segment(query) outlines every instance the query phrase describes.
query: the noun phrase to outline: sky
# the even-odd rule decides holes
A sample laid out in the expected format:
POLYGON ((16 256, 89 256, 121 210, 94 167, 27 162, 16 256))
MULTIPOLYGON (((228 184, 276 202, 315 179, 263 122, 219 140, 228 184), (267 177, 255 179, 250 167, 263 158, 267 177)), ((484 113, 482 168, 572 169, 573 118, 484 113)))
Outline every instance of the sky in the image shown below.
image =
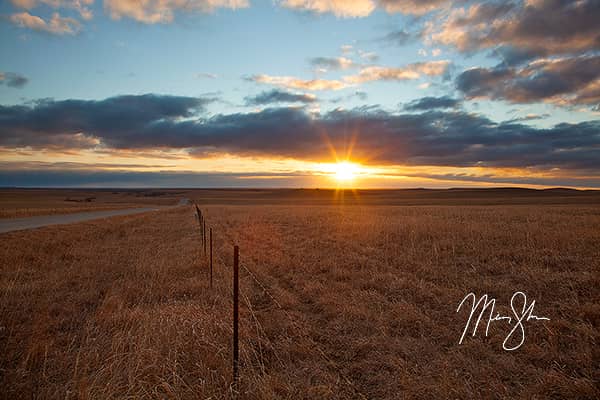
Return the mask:
POLYGON ((441 0, 7 0, 0 3, 0 186, 41 187, 301 187, 428 188, 501 186, 600 188, 600 0, 449 1, 441 0))

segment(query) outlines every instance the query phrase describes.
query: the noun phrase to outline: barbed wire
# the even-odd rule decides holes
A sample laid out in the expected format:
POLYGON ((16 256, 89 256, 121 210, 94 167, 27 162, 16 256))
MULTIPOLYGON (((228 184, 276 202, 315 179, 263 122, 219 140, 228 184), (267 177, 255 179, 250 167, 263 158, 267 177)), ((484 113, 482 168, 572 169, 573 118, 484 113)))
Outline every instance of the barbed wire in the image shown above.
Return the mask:
POLYGON ((304 333, 305 329, 296 322, 292 315, 287 312, 265 286, 261 283, 253 272, 244 265, 240 263, 239 265, 243 268, 260 287, 267 296, 273 301, 300 333, 303 333, 303 337, 307 339, 319 353, 324 360, 333 367, 342 379, 362 398, 367 399, 367 397, 358 389, 356 384, 341 371, 337 362, 333 360, 321 349, 321 345, 312 338, 308 334, 304 333))
MULTIPOLYGON (((242 268, 260 288, 271 300, 276 305, 278 309, 282 311, 289 321, 297 330, 306 339, 310 342, 314 349, 318 352, 325 362, 329 364, 336 372, 354 391, 360 398, 368 399, 357 387, 356 383, 345 375, 341 370, 338 363, 330 358, 321 348, 321 344, 315 341, 311 336, 306 333, 306 329, 298 324, 295 319, 281 304, 266 286, 258 279, 257 275, 253 272, 243 263, 238 263, 242 268)), ((249 297, 243 294, 242 296, 246 303, 259 330, 266 336, 266 332, 265 331, 254 312, 249 297)), ((274 352, 275 356, 281 364, 283 362, 275 350, 274 352)), ((221 254, 218 256, 222 264, 227 265, 221 254)), ((274 348, 274 343, 267 337, 265 337, 274 348)), ((232 242, 234 242, 230 235, 226 235, 232 242)))

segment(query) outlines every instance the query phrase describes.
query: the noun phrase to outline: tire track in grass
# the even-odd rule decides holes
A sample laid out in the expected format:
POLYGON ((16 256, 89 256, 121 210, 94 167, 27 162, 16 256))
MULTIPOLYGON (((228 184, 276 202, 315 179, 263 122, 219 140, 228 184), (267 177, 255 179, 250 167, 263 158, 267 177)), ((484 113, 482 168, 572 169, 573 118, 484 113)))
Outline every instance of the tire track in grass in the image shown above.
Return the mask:
MULTIPOLYGON (((305 294, 295 289, 293 284, 286 279, 269 274, 269 284, 257 270, 265 271, 261 268, 247 267, 253 265, 252 261, 247 262, 241 261, 242 270, 246 272, 240 275, 249 278, 242 288, 252 287, 249 291, 252 297, 244 295, 242 290, 242 296, 246 298, 252 318, 256 321, 258 344, 262 333, 267 341, 281 366, 287 366, 281 362, 282 351, 278 351, 276 347, 280 340, 276 337, 270 337, 268 331, 262 326, 270 324, 275 320, 286 323, 284 337, 303 350, 309 349, 314 354, 311 358, 320 360, 329 367, 326 374, 338 377, 333 379, 329 379, 324 383, 335 384, 336 397, 343 398, 351 397, 367 398, 358 390, 358 385, 342 372, 340 365, 331 356, 330 352, 323 349, 326 345, 320 340, 320 335, 315 335, 317 325, 322 317, 318 312, 319 306, 315 309, 314 304, 305 294), (281 304, 277 297, 285 297, 291 301, 291 306, 281 304), (282 313, 281 318, 275 316, 274 310, 282 313), (260 304, 259 308, 252 307, 252 303, 260 304), (301 347, 298 339, 303 340, 301 347), (281 296, 272 293, 280 293, 281 296), (343 381, 344 385, 340 385, 343 381)), ((233 234, 226 228, 221 234, 226 242, 235 243, 240 243, 243 255, 244 245, 249 244, 235 239, 233 234)), ((221 221, 222 226, 231 227, 226 221, 221 221)), ((276 246, 271 242, 268 247, 273 251, 276 246)), ((264 362, 259 368, 265 373, 264 362)), ((260 353, 260 349, 253 349, 253 353, 260 353)), ((283 254, 281 250, 275 254, 283 254)), ((245 248, 255 248, 253 245, 245 248)), ((271 239, 277 235, 270 235, 271 239)), ((294 363, 296 360, 287 360, 294 363)))

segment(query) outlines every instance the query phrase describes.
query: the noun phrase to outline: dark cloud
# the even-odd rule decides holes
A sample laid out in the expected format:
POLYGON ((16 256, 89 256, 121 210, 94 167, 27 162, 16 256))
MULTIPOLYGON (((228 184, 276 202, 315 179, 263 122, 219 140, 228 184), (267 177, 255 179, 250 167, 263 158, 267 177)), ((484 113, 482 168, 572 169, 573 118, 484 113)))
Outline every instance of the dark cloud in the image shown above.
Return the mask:
POLYGON ((275 184, 279 187, 316 186, 320 183, 315 176, 300 172, 282 173, 259 172, 255 173, 223 173, 201 172, 172 172, 168 171, 150 172, 115 170, 76 169, 24 170, 20 169, 0 168, 0 187, 81 187, 104 188, 154 188, 158 187, 169 188, 220 188, 224 187, 255 188, 272 188, 275 184))
POLYGON ((514 78, 514 71, 506 68, 473 68, 465 71, 456 78, 456 84, 458 89, 470 97, 482 97, 487 95, 496 89, 498 84, 504 80, 514 78))
POLYGON ((0 106, 0 146, 21 147, 27 146, 53 148, 72 148, 93 147, 100 142, 109 144, 145 142, 148 132, 153 132, 156 126, 169 123, 182 123, 180 119, 194 116, 214 99, 147 94, 138 96, 130 95, 113 97, 102 100, 72 100, 56 101, 49 99, 40 100, 31 105, 0 106))
POLYGON ((303 93, 294 93, 285 91, 283 90, 276 89, 269 91, 265 91, 255 96, 249 96, 245 98, 246 105, 254 106, 281 103, 312 103, 316 101, 316 97, 314 95, 303 93))
POLYGON ((333 104, 337 104, 344 101, 351 101, 355 99, 357 99, 364 102, 368 99, 368 93, 363 91, 356 91, 353 93, 351 93, 345 96, 342 96, 334 98, 329 100, 329 102, 333 104))
POLYGON ((457 107, 461 104, 461 100, 452 98, 448 96, 444 96, 442 97, 424 97, 410 102, 404 106, 404 109, 410 111, 417 111, 437 109, 442 109, 453 108, 457 107))
POLYGON ((70 171, 77 170, 117 169, 146 168, 170 168, 175 167, 175 165, 163 164, 138 164, 128 163, 124 164, 114 163, 91 163, 69 162, 58 162, 36 161, 0 161, 0 170, 51 170, 66 170, 70 171))
POLYGON ((208 118, 193 117, 195 110, 201 110, 206 100, 181 97, 147 95, 142 96, 124 96, 98 101, 41 101, 32 106, 0 107, 0 145, 10 148, 26 146, 41 148, 58 136, 63 146, 69 146, 72 139, 77 144, 78 136, 98 141, 89 145, 120 149, 144 149, 159 148, 186 149, 191 152, 209 151, 214 154, 223 153, 326 161, 331 159, 331 146, 342 154, 355 141, 353 155, 356 159, 368 159, 371 163, 411 165, 521 167, 600 170, 600 121, 589 121, 576 124, 560 124, 551 128, 541 129, 514 122, 496 123, 482 116, 459 111, 428 111, 418 114, 393 114, 377 109, 338 110, 322 115, 311 114, 301 108, 270 108, 259 112, 218 115, 208 118))
POLYGON ((10 72, 0 72, 0 85, 5 84, 9 87, 18 88, 23 88, 29 81, 29 79, 22 75, 16 73, 10 72))
POLYGON ((366 101, 368 97, 368 95, 366 92, 362 91, 357 91, 352 95, 354 96, 358 98, 358 99, 362 101, 366 101))
POLYGON ((485 97, 519 103, 546 101, 568 106, 576 104, 597 105, 600 98, 598 54, 600 50, 600 0, 536 0, 532 1, 492 1, 474 2, 464 8, 455 8, 440 21, 431 22, 426 26, 423 35, 427 40, 453 46, 463 52, 472 53, 485 49, 494 57, 499 59, 499 65, 494 68, 479 68, 465 71, 457 80, 458 87, 469 97, 485 97))
POLYGON ((456 46, 459 50, 468 51, 505 46, 518 50, 523 56, 527 52, 532 56, 545 56, 563 54, 575 54, 600 49, 600 30, 598 24, 600 17, 600 2, 596 0, 535 0, 537 1, 501 2, 491 1, 472 4, 465 12, 456 10, 450 14, 445 21, 439 24, 431 25, 428 31, 434 41, 456 46))
POLYGON ((583 56, 570 58, 539 60, 521 68, 506 68, 502 66, 494 68, 477 68, 466 70, 456 78, 457 88, 470 98, 479 97, 507 100, 514 103, 525 103, 546 101, 564 105, 583 104, 595 105, 600 103, 600 87, 597 82, 600 77, 600 56, 583 56))
POLYGON ((495 57, 499 57, 501 61, 501 65, 505 67, 517 66, 523 63, 531 60, 536 58, 538 54, 534 51, 524 49, 520 49, 509 46, 501 46, 496 48, 491 51, 490 56, 495 57))

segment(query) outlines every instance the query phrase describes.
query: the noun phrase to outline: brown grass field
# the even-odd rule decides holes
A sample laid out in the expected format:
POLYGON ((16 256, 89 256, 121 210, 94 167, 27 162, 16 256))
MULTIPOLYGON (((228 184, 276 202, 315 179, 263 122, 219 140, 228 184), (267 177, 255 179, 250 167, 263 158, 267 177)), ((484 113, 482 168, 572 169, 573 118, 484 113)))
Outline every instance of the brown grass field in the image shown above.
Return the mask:
MULTIPOLYGON (((209 190, 168 191, 153 200, 168 202, 186 196, 200 205, 214 234, 214 288, 209 289, 207 261, 202 255, 200 231, 191 205, 156 212, 3 234, 0 243, 0 398, 122 399, 157 398, 190 399, 575 399, 600 399, 600 194, 596 192, 506 190, 368 191, 337 193, 329 191, 209 190), (455 310, 467 292, 498 298, 498 309, 508 315, 510 295, 519 290, 536 302, 535 313, 551 320, 526 322, 526 339, 522 347, 509 353, 501 348, 508 329, 499 322, 458 345, 468 314, 455 310), (233 243, 240 245, 241 335, 240 381, 236 392, 231 387, 231 271, 233 243)), ((59 199, 73 195, 58 190, 46 196, 59 199)))
POLYGON ((61 214, 103 210, 121 209, 154 205, 175 205, 181 196, 177 191, 148 190, 87 190, 78 189, 62 190, 40 189, 0 189, 0 218, 14 218, 41 215, 61 214))

